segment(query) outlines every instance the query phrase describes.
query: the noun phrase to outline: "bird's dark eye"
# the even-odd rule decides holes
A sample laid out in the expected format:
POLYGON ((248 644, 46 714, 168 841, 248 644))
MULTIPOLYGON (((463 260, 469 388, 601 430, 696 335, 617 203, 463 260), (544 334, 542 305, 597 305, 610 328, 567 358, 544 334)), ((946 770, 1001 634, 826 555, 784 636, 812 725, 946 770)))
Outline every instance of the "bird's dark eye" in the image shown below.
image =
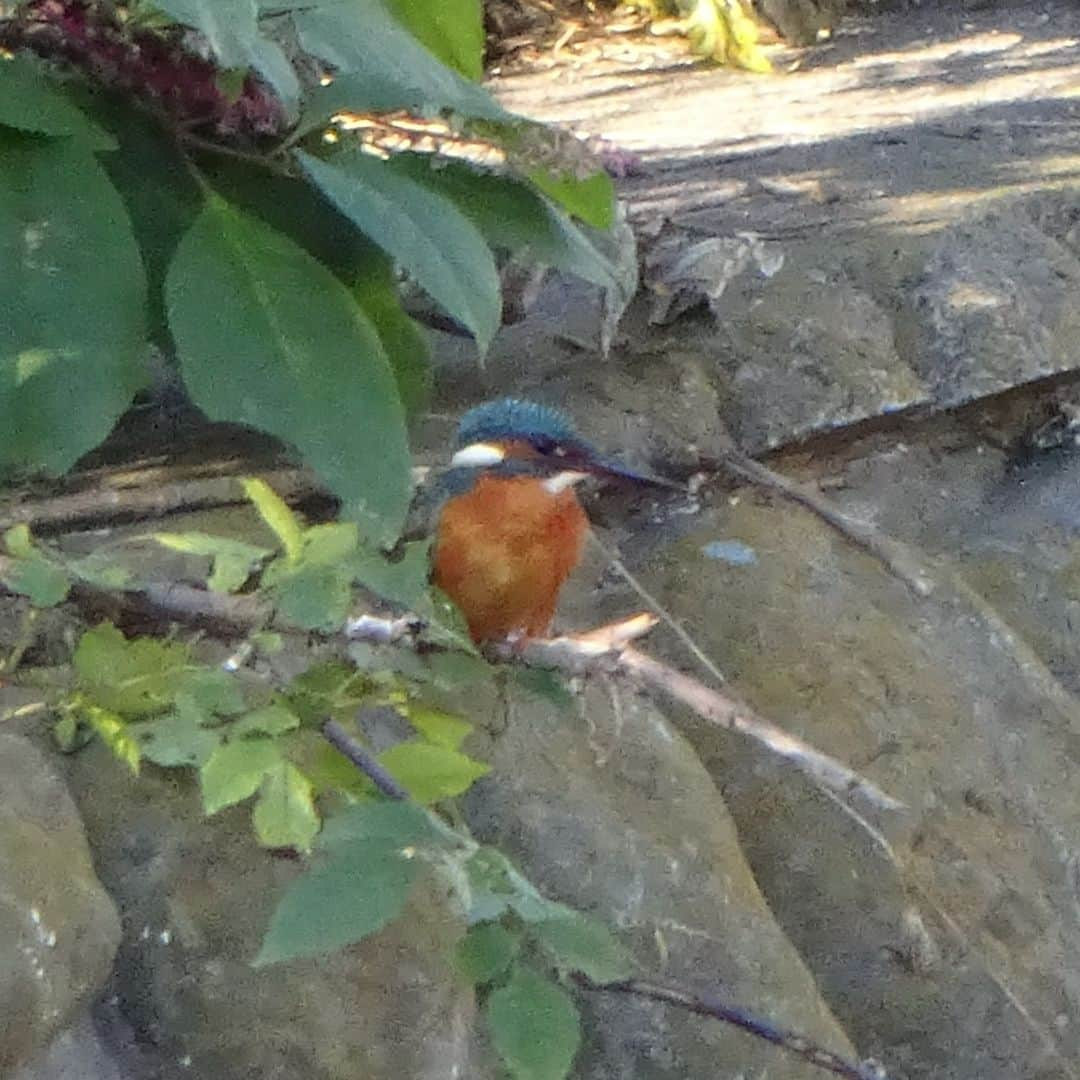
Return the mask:
POLYGON ((534 448, 538 453, 545 455, 550 455, 559 451, 559 448, 556 440, 548 436, 538 436, 531 440, 534 448))

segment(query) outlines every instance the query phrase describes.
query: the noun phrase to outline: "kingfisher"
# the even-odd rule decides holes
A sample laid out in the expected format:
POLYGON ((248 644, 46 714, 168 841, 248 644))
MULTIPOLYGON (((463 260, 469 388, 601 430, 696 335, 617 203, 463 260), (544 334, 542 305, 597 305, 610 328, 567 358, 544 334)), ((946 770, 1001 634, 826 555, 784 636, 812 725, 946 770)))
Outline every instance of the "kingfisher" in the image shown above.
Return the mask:
POLYGON ((465 414, 458 427, 455 450, 442 486, 448 495, 438 515, 433 551, 433 582, 453 600, 463 614, 474 642, 532 638, 547 635, 561 588, 580 560, 590 523, 575 493, 576 486, 591 475, 670 487, 675 486, 605 456, 579 435, 563 412, 535 403, 511 398, 478 405, 465 414))

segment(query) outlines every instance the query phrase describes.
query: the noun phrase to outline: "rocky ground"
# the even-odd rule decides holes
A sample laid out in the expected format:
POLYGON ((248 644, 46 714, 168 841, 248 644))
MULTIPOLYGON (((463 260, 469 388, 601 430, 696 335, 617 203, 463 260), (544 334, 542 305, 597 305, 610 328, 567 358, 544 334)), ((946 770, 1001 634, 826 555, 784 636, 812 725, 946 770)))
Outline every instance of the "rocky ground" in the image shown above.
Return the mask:
MULTIPOLYGON (((1063 1080, 1080 1076, 1080 509, 1080 466, 1073 423, 1080 395, 1080 8, 1066 0, 980 5, 930 4, 852 18, 785 76, 753 77, 693 65, 678 43, 599 35, 496 76, 495 90, 513 108, 602 137, 628 156, 620 186, 643 258, 643 284, 606 357, 599 352, 600 301, 577 283, 552 280, 529 318, 502 333, 484 370, 448 340, 439 351, 440 408, 420 440, 439 446, 447 417, 479 398, 509 391, 564 405, 600 444, 694 481, 695 494, 633 503, 606 497, 592 507, 601 537, 759 711, 857 768, 909 808, 901 814, 846 804, 754 746, 677 712, 661 712, 625 686, 593 688, 578 713, 522 701, 469 704, 495 734, 473 749, 495 766, 467 804, 473 829, 507 849, 548 893, 611 921, 650 973, 724 994, 841 1052, 883 1060, 896 1080, 1063 1080), (859 527, 845 532, 775 491, 736 486, 723 470, 734 446, 823 495, 859 527), (902 542, 924 588, 875 555, 874 532, 902 542)), ((458 932, 429 896, 417 896, 413 919, 338 958, 267 972, 248 967, 275 892, 295 868, 252 851, 242 814, 201 821, 196 794, 173 780, 111 774, 100 747, 58 762, 29 725, 9 724, 0 738, 0 850, 21 886, 0 883, 0 1017, 25 1031, 0 1068, 22 1080, 172 1077, 478 1077, 499 1075, 470 1033, 472 1004, 431 945, 458 932)), ((585 998, 590 1034, 578 1077, 808 1079, 821 1073, 729 1029, 663 1007, 585 998)), ((642 606, 641 596, 596 554, 568 594, 562 623, 579 628, 642 606)), ((650 647, 678 666, 695 666, 677 637, 660 629, 650 647)))

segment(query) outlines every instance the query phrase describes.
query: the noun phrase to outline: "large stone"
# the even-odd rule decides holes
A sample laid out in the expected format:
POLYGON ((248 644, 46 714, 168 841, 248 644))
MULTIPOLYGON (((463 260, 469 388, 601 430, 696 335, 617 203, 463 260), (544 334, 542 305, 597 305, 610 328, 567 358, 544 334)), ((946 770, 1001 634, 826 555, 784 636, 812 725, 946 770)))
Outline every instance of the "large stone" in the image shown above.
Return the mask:
MULTIPOLYGON (((634 950, 643 976, 714 994, 782 1026, 797 1030, 832 1050, 855 1057, 846 1037, 821 999, 805 965, 777 925, 748 868, 724 803, 690 746, 657 711, 625 686, 593 686, 578 708, 558 710, 545 703, 516 697, 499 721, 489 753, 494 773, 475 787, 468 800, 469 820, 478 835, 515 857, 523 871, 548 894, 611 924, 634 950)), ((587 1045, 574 1075, 592 1080, 631 1076, 637 1079, 766 1075, 777 1080, 818 1080, 818 1071, 794 1057, 723 1024, 676 1009, 617 995, 589 995, 585 1000, 587 1045)))
POLYGON ((471 1061, 472 995, 452 971, 446 957, 462 927, 435 888, 418 887, 401 917, 376 936, 323 959, 294 961, 256 970, 252 966, 270 915, 285 887, 303 868, 256 847, 247 807, 204 820, 197 791, 188 777, 149 766, 133 778, 96 744, 70 759, 72 788, 79 800, 103 878, 121 909, 124 931, 111 988, 115 1006, 145 1058, 144 1069, 163 1080, 303 1077, 307 1080, 401 1079, 431 1080, 478 1075, 471 1061))
POLYGON ((0 1033, 0 1076, 5 1076, 47 1046, 94 999, 106 981, 119 938, 119 923, 113 904, 97 878, 79 816, 63 782, 29 741, 14 735, 0 734, 0 1033))

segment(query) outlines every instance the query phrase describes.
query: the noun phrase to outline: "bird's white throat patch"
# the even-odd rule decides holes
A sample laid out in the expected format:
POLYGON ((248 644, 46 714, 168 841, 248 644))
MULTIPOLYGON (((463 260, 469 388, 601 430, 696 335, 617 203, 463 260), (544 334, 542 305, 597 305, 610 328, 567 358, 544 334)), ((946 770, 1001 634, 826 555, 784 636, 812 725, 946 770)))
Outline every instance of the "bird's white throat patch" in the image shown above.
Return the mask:
POLYGON ((551 495, 557 495, 565 491, 581 481, 588 478, 588 473, 573 471, 563 471, 552 476, 543 481, 543 486, 551 495))

